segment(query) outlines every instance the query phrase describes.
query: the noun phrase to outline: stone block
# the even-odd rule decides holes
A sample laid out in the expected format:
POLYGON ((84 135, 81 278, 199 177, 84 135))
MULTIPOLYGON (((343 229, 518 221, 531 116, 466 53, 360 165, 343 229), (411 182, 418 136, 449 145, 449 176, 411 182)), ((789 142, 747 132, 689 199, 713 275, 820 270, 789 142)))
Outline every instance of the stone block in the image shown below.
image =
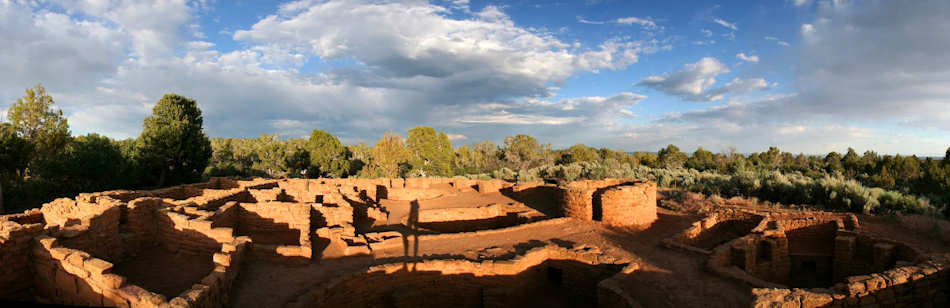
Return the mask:
POLYGON ((113 265, 112 263, 96 258, 91 258, 84 261, 84 268, 92 274, 96 275, 100 275, 104 273, 108 273, 112 269, 113 265))
POLYGON ((66 260, 66 258, 72 251, 72 250, 65 248, 51 248, 50 250, 50 254, 53 259, 60 260, 66 260))
POLYGON ((213 260, 215 264, 221 265, 226 267, 231 265, 231 256, 227 254, 219 253, 215 253, 213 256, 213 260))

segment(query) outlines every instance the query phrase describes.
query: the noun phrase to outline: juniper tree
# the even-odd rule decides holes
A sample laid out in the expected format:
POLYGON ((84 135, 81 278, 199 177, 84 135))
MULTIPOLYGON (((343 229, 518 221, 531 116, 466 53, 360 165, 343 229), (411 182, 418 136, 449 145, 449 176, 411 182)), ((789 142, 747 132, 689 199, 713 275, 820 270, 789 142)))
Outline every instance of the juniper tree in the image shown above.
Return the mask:
POLYGON ((419 126, 409 130, 406 142, 406 147, 410 155, 410 163, 414 168, 413 172, 423 176, 451 176, 454 153, 450 141, 445 133, 438 133, 431 127, 419 126))
POLYGON ((317 170, 310 170, 310 174, 314 176, 328 176, 336 178, 340 178, 344 176, 349 172, 350 154, 346 147, 344 147, 338 139, 327 132, 316 128, 311 134, 307 143, 307 148, 309 151, 310 165, 317 170))
POLYGON ((174 184, 197 181, 208 164, 212 154, 211 144, 209 139, 202 130, 203 120, 202 113, 194 99, 184 97, 177 94, 165 94, 154 106, 152 114, 143 121, 143 130, 136 143, 136 159, 147 174, 158 177, 156 185, 174 184))
POLYGON ((361 171, 362 177, 387 177, 392 178, 404 176, 408 168, 409 153, 404 146, 402 139, 399 135, 391 132, 386 132, 382 137, 372 148, 373 162, 361 171))

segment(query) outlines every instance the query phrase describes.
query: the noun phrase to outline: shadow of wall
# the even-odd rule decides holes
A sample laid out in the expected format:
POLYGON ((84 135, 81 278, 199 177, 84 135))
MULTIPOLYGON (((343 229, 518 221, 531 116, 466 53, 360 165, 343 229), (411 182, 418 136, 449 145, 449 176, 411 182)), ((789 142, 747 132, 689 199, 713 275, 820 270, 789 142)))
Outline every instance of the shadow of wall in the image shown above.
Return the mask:
POLYGON ((512 187, 505 188, 500 190, 503 195, 517 201, 550 217, 558 217, 563 215, 559 207, 559 197, 560 191, 556 186, 550 185, 542 185, 524 188, 519 187, 520 183, 512 187))
POLYGON ((368 273, 342 283, 330 290, 312 306, 319 307, 597 307, 597 283, 611 276, 621 268, 616 265, 593 265, 571 260, 548 260, 513 275, 500 275, 478 276, 471 274, 444 274, 440 271, 415 271, 410 268, 393 272, 378 272, 368 273))

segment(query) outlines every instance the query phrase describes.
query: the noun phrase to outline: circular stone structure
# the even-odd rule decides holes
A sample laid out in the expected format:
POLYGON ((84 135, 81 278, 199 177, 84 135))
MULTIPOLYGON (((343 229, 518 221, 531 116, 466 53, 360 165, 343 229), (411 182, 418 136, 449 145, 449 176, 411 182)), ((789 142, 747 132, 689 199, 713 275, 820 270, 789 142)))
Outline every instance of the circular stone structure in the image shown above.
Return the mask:
POLYGON ((591 221, 600 221, 611 226, 640 228, 649 226, 657 219, 656 208, 656 184, 648 182, 625 181, 615 180, 606 180, 602 181, 580 181, 559 187, 561 199, 559 203, 562 216, 591 221))
POLYGON ((639 183, 631 186, 620 186, 607 189, 600 197, 603 223, 613 226, 636 227, 647 227, 657 220, 656 203, 656 183, 639 183))

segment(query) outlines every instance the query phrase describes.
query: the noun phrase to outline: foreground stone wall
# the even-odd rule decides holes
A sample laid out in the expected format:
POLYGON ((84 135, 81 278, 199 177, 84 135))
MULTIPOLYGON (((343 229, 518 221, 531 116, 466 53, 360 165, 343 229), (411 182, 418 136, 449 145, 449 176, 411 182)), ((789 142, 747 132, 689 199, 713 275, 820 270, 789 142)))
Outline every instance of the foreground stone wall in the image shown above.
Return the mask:
MULTIPOLYGON (((378 265, 336 279, 328 283, 319 285, 299 296, 287 307, 377 307, 381 306, 416 307, 506 307, 525 299, 534 287, 555 275, 564 289, 576 293, 577 298, 586 300, 585 305, 597 302, 598 298, 585 298, 584 294, 597 294, 598 282, 610 277, 629 263, 599 253, 596 249, 573 249, 549 245, 532 249, 512 259, 481 262, 456 259, 436 260, 378 265)), ((557 294, 545 294, 552 297, 557 294)))
POLYGON ((31 289, 34 287, 32 271, 32 256, 31 247, 34 236, 43 233, 43 223, 35 222, 37 217, 42 221, 42 213, 36 210, 17 215, 4 216, 0 223, 0 259, 2 263, 0 267, 0 299, 30 300, 31 289))
POLYGON ((947 307, 950 303, 950 273, 947 268, 949 255, 935 255, 932 260, 917 264, 901 266, 879 273, 852 277, 830 289, 807 289, 761 288, 753 289, 753 307, 913 307, 947 307))

